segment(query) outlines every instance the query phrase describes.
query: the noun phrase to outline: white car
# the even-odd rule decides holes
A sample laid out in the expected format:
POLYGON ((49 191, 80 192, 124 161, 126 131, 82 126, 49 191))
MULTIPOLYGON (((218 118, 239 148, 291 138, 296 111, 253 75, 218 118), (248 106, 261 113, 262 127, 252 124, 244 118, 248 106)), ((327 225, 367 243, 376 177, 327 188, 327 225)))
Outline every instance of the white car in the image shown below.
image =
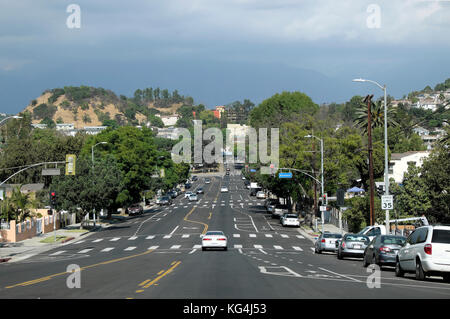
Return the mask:
POLYGON ((205 179, 205 184, 210 184, 211 180, 208 178, 205 179))
POLYGON ((450 226, 424 226, 418 228, 411 233, 407 239, 403 247, 399 249, 396 259, 396 267, 395 272, 396 276, 401 277, 407 272, 415 273, 416 279, 423 280, 428 276, 442 276, 446 282, 450 282, 450 226))
POLYGON ((187 191, 184 196, 184 198, 189 198, 191 194, 192 195, 193 194, 192 191, 187 191))
POLYGON ((222 193, 227 192, 228 192, 228 188, 226 187, 221 187, 221 191, 222 193))
POLYGON ((223 250, 227 250, 227 238, 223 232, 221 231, 209 231, 204 235, 202 235, 202 250, 204 251, 208 248, 222 248, 223 250))
POLYGON ((280 219, 280 224, 281 222, 282 226, 291 226, 300 227, 300 222, 297 215, 295 214, 284 214, 280 219))
POLYGON ((258 191, 256 195, 257 199, 264 199, 266 198, 266 194, 262 191, 258 191))
POLYGON ((197 201, 198 199, 198 198, 197 194, 192 193, 189 197, 189 201, 197 201))

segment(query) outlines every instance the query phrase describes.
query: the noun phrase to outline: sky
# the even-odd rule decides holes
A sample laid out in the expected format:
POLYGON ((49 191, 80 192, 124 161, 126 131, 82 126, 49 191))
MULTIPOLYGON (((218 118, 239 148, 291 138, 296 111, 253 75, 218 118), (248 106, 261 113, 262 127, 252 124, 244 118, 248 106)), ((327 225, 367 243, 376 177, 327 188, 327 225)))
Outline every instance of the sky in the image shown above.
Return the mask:
POLYGON ((355 95, 373 94, 378 98, 384 92, 373 84, 351 82, 355 78, 366 78, 387 86, 387 94, 397 98, 428 85, 432 87, 450 77, 450 0, 180 0, 56 0, 0 0, 0 113, 16 114, 46 90, 58 87, 86 85, 108 89, 131 97, 137 88, 156 87, 178 90, 180 94, 193 97, 196 104, 203 103, 209 108, 247 99, 257 104, 275 94, 284 91, 299 91, 308 95, 317 103, 345 102, 355 95))

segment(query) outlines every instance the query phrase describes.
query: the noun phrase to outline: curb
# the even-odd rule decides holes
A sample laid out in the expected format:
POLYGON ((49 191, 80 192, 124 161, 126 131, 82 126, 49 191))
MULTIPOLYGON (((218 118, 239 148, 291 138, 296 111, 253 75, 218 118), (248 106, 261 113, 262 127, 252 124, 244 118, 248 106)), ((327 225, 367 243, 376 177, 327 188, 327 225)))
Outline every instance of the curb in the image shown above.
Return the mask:
POLYGON ((61 242, 61 243, 65 243, 71 240, 75 239, 75 237, 70 237, 62 241, 61 242))
POLYGON ((11 258, 0 258, 0 263, 4 262, 8 262, 11 258))

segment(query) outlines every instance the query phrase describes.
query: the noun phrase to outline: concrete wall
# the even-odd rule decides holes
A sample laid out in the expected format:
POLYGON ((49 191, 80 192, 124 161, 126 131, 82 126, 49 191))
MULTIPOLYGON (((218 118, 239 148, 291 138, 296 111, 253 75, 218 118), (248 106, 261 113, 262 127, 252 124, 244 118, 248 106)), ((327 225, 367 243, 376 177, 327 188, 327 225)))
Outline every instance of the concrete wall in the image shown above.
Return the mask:
MULTIPOLYGON (((0 229, 0 242, 18 242, 23 240, 32 238, 37 235, 38 235, 36 230, 38 219, 33 218, 17 225, 15 220, 10 221, 9 226, 10 224, 10 229, 0 229)), ((48 233, 53 231, 54 227, 53 223, 55 219, 55 216, 47 216, 41 218, 41 227, 42 233, 48 233)), ((56 214, 56 229, 60 228, 59 218, 56 214)))

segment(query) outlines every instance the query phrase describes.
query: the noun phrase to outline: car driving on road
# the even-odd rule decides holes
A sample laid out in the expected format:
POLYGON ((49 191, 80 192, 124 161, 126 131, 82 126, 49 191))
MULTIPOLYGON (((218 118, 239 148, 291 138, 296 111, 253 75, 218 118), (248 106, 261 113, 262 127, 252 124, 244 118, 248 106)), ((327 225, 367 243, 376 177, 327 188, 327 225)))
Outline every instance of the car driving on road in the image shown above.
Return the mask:
POLYGON ((257 199, 264 199, 266 198, 266 194, 262 191, 258 191, 256 194, 257 199))
POLYGON ((162 196, 159 204, 160 206, 165 205, 171 205, 172 203, 172 199, 168 196, 162 196))
POLYGON ((315 253, 322 253, 323 251, 327 251, 336 252, 337 248, 336 247, 336 241, 337 241, 342 238, 342 235, 338 233, 329 233, 325 232, 320 235, 317 239, 315 243, 315 253))
POLYGON ((423 280, 428 276, 436 275, 441 276, 448 282, 450 281, 450 226, 424 226, 416 229, 408 236, 403 247, 399 249, 396 259, 396 276, 401 277, 407 272, 415 273, 416 279, 423 280))
POLYGON ((197 189, 196 193, 199 194, 204 194, 204 191, 202 187, 201 187, 197 188, 197 189))
POLYGON ((345 234, 340 241, 336 241, 337 253, 337 258, 342 259, 345 257, 363 257, 365 249, 368 245, 370 241, 369 237, 365 235, 355 234, 345 234))
POLYGON ((390 266, 395 266, 397 253, 399 249, 403 246, 406 240, 407 239, 403 236, 383 235, 379 235, 373 239, 366 248, 364 253, 363 266, 366 267, 370 264, 376 264, 381 267, 385 265, 390 266))
POLYGON ((209 231, 204 235, 202 235, 202 250, 204 251, 209 248, 220 248, 224 250, 227 250, 227 238, 223 232, 221 231, 209 231))
POLYGON ((288 209, 289 208, 285 205, 279 204, 276 204, 272 212, 272 218, 280 218, 284 214, 289 212, 288 209))
POLYGON ((186 192, 185 193, 184 198, 189 198, 190 195, 193 194, 192 191, 188 191, 186 192))
POLYGON ((298 218, 298 215, 294 214, 292 214, 286 213, 288 214, 284 214, 280 219, 280 223, 281 223, 283 227, 288 226, 300 227, 300 222, 298 218))
POLYGON ((221 192, 224 193, 224 192, 228 192, 228 188, 226 186, 222 186, 221 188, 221 192))
POLYGON ((130 216, 136 215, 140 215, 143 214, 143 207, 139 204, 134 204, 127 208, 126 213, 130 216))
POLYGON ((197 201, 198 199, 198 198, 197 194, 193 193, 189 196, 189 200, 190 202, 193 201, 197 201))

